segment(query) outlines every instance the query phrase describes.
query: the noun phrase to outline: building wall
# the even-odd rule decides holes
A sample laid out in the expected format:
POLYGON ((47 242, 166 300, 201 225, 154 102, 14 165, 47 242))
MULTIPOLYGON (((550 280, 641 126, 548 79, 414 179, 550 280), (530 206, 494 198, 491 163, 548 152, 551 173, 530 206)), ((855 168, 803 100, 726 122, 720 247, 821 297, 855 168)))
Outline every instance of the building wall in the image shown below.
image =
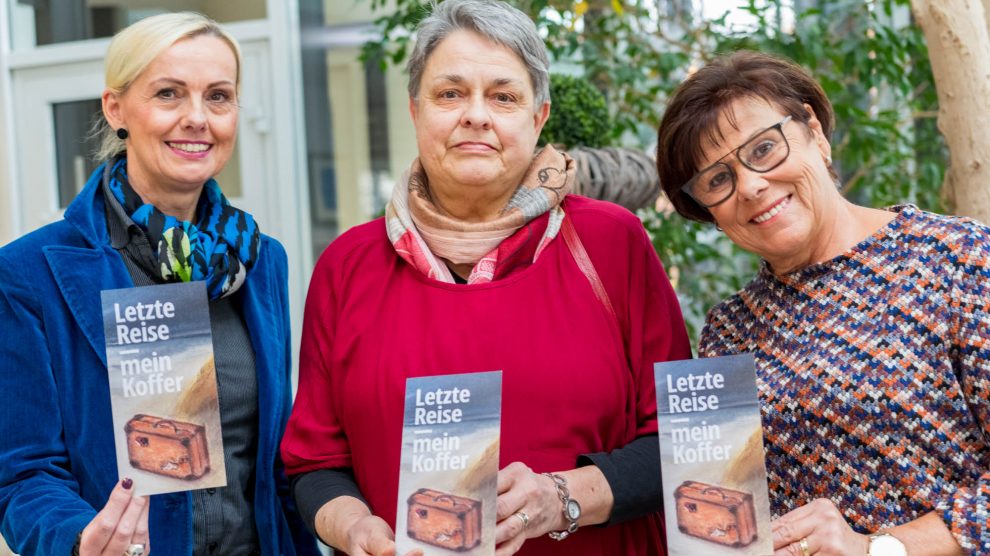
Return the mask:
POLYGON ((345 0, 323 0, 325 20, 324 21, 326 25, 343 25, 357 23, 363 23, 372 21, 385 10, 375 12, 371 7, 372 2, 357 2, 345 0))
POLYGON ((265 0, 239 0, 235 1, 227 0, 202 0, 202 5, 201 9, 202 13, 210 14, 216 20, 221 22, 238 21, 256 19, 263 19, 267 16, 266 11, 265 0))
POLYGON ((387 198, 391 192, 391 185, 408 167, 417 154, 414 132, 408 110, 407 79, 401 68, 390 65, 386 71, 386 105, 372 108, 387 111, 390 174, 388 182, 377 186, 385 191, 371 192, 375 181, 372 175, 369 130, 369 109, 366 104, 365 66, 358 58, 360 47, 335 49, 327 54, 329 104, 331 108, 333 135, 336 139, 334 145, 333 162, 337 177, 337 211, 338 233, 376 217, 382 207, 373 205, 373 198, 387 198))
POLYGON ((194 11, 206 14, 216 20, 221 22, 240 21, 254 19, 264 19, 266 15, 266 0, 116 0, 87 0, 86 7, 106 7, 125 8, 129 10, 156 10, 166 9, 174 11, 194 11))
POLYGON ((418 154, 415 131, 409 110, 409 98, 407 90, 408 76, 402 68, 393 65, 389 65, 386 75, 388 101, 389 123, 390 161, 394 178, 398 179, 409 166, 418 154))

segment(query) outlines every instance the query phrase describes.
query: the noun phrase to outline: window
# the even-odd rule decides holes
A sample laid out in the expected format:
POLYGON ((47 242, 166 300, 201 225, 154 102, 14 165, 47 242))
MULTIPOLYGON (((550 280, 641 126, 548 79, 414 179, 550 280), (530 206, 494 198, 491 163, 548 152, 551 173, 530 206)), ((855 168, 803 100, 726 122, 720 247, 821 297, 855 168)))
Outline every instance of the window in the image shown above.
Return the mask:
POLYGON ((46 45, 111 36, 128 25, 145 17, 171 11, 187 10, 202 13, 222 23, 227 22, 266 18, 266 0, 31 0, 0 0, 10 2, 10 28, 14 50, 21 50, 46 45))
POLYGON ((307 172, 309 181, 314 255, 318 256, 333 238, 347 229, 379 215, 390 197, 395 182, 416 156, 415 138, 407 108, 406 77, 401 68, 390 66, 383 72, 376 61, 361 61, 360 55, 361 46, 373 30, 369 22, 374 18, 368 8, 348 0, 301 0, 300 5, 301 38, 307 150, 307 172))

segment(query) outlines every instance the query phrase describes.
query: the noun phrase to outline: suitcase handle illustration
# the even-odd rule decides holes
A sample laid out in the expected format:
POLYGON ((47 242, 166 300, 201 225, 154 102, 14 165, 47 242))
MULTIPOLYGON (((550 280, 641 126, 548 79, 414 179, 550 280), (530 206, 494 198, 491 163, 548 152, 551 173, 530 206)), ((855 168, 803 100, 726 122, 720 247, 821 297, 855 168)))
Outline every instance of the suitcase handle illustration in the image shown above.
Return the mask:
POLYGON ((721 488, 717 487, 709 487, 702 490, 701 493, 707 495, 713 492, 717 493, 721 496, 723 501, 729 500, 725 493, 721 488))
POLYGON ((160 428, 169 427, 177 434, 181 432, 179 428, 173 421, 169 420, 162 420, 157 422, 152 425, 153 428, 160 428))

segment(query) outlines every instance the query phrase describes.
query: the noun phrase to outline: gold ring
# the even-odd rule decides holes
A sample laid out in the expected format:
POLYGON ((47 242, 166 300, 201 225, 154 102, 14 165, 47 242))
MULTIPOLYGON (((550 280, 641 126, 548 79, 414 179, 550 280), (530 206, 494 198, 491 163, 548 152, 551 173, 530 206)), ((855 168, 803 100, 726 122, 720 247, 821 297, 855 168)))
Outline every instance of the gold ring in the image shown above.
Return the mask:
POLYGON ((513 514, 513 516, 519 518, 523 523, 524 529, 528 527, 529 520, 529 516, 525 512, 521 511, 518 511, 513 514))
POLYGON ((801 549, 803 556, 810 556, 811 553, 808 545, 807 538, 803 538, 799 540, 799 545, 801 549))

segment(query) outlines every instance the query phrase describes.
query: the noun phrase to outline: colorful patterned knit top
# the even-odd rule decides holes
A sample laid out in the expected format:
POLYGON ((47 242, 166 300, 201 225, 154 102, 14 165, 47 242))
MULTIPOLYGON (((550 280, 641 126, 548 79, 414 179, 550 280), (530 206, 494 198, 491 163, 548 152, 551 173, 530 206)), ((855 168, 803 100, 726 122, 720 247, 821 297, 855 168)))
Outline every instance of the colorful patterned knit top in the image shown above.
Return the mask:
POLYGON ((899 213, 893 221, 838 258, 777 277, 766 268, 740 292, 712 309, 701 339, 701 356, 754 352, 756 359, 772 510, 775 518, 818 497, 831 499, 858 533, 874 532, 938 511, 961 547, 984 555, 990 551, 990 229, 968 219, 939 216, 906 206, 891 209, 899 213))

